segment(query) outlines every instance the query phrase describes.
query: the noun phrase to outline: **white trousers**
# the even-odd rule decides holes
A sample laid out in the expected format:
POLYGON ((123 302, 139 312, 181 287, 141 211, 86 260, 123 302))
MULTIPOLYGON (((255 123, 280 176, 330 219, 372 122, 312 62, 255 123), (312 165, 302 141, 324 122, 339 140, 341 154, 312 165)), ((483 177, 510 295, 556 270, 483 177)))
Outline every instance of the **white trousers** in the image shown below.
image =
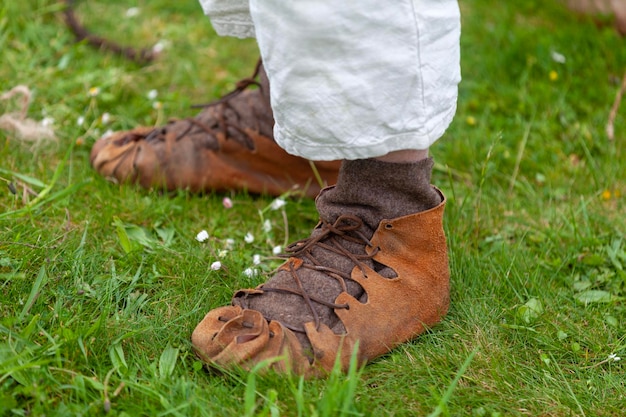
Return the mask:
POLYGON ((315 160, 358 159, 380 156, 393 151, 411 149, 426 149, 442 136, 454 116, 460 78, 460 16, 457 0, 392 0, 389 4, 378 0, 341 1, 325 0, 199 0, 219 35, 243 37, 256 37, 271 85, 271 101, 275 119, 275 140, 289 153, 315 160))

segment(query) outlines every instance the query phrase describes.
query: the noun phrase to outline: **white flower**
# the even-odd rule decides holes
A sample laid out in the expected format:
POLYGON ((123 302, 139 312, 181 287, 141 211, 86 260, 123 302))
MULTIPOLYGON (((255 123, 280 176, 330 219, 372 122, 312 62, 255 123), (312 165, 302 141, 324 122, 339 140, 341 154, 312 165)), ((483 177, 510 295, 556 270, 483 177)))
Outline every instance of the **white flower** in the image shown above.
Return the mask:
POLYGON ((151 89, 147 94, 147 98, 150 100, 154 100, 156 99, 158 95, 158 91, 154 89, 151 89))
POLYGON ((286 205, 286 201, 285 200, 281 198, 277 198, 272 202, 270 206, 271 210, 277 210, 281 208, 286 205))
POLYGON ((209 239, 209 235, 207 231, 205 230, 201 230, 196 236, 196 240, 200 242, 203 242, 209 239))
POLYGON ((254 236, 249 232, 245 235, 244 240, 247 243, 252 243, 254 240, 254 236))
POLYGON ((101 136, 103 139, 109 137, 114 134, 113 130, 109 129, 107 131, 106 130, 102 136, 101 136))
POLYGON ((78 126, 82 126, 84 124, 85 120, 86 119, 82 116, 80 116, 78 117, 76 122, 78 126))
POLYGON ((225 241, 225 248, 228 249, 232 249, 234 247, 235 241, 235 240, 231 238, 227 238, 225 241))
POLYGON ((41 125, 44 127, 48 127, 53 125, 54 123, 54 118, 50 117, 44 117, 41 121, 41 125))
POLYGON ((127 18, 131 18, 136 16, 139 15, 140 11, 141 10, 137 7, 132 7, 128 9, 127 8, 125 15, 127 18))
POLYGON ((258 273, 258 270, 254 268, 246 268, 243 272, 244 275, 249 278, 255 277, 258 273))
POLYGON ((223 206, 227 209, 229 209, 233 207, 233 203, 231 199, 227 197, 224 197, 222 201, 223 206))
POLYGON ((259 265, 261 262, 261 255, 258 254, 254 254, 253 257, 253 261, 252 261, 254 265, 259 265))
POLYGON ((88 91, 88 96, 91 97, 96 97, 100 92, 100 88, 98 87, 91 87, 88 91))
POLYGON ((154 101, 152 105, 153 109, 158 110, 162 109, 163 106, 161 102, 159 101, 154 101))
POLYGON ((264 232, 267 233, 271 232, 272 228, 272 225, 269 219, 266 219, 264 222, 262 227, 264 232))
POLYGON ((282 252, 282 248, 279 244, 278 246, 273 247, 272 251, 274 255, 278 255, 282 252))
POLYGON ((212 263, 210 267, 212 269, 210 270, 216 271, 221 269, 222 265, 220 261, 216 261, 212 263))
POLYGON ((222 258, 226 256, 228 254, 228 250, 223 249, 218 252, 218 257, 222 258))
POLYGON ((108 124, 110 120, 110 114, 107 112, 106 112, 102 114, 101 119, 102 123, 104 124, 108 124))
POLYGON ((159 40, 152 48, 152 52, 156 54, 158 54, 168 47, 169 46, 169 42, 165 40, 159 40))
POLYGON ((621 360, 621 357, 617 356, 615 353, 611 353, 608 357, 608 360, 617 362, 621 360))
POLYGON ((566 62, 566 57, 560 53, 555 51, 551 51, 551 56, 552 60, 558 63, 563 64, 566 62))

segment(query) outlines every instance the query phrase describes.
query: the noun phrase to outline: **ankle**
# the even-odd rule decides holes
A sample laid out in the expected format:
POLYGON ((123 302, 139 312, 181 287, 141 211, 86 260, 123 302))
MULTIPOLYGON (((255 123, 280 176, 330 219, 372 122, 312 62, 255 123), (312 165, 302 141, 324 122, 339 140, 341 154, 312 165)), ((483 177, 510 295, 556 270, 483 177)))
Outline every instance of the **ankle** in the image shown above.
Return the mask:
POLYGON ((420 161, 427 158, 429 153, 428 148, 423 150, 405 150, 393 151, 385 155, 379 157, 373 158, 379 161, 385 162, 398 163, 411 163, 420 161))

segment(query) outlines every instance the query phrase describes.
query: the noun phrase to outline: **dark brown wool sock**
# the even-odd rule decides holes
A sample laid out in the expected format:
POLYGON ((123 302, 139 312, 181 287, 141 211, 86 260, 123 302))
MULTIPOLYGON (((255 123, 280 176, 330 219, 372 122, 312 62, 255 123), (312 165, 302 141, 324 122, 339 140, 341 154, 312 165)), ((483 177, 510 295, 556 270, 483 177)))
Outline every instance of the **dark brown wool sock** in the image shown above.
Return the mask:
POLYGON ((264 292, 258 294, 242 291, 235 294, 232 304, 261 312, 266 319, 279 321, 294 332, 306 350, 311 346, 303 330, 303 323, 317 320, 327 325, 338 335, 346 331, 331 306, 339 294, 344 291, 364 302, 367 297, 361 286, 350 279, 350 274, 355 265, 354 258, 386 277, 395 277, 395 272, 389 268, 375 263, 365 252, 365 244, 356 236, 372 237, 382 219, 392 219, 430 209, 441 203, 442 197, 430 184, 433 162, 430 157, 415 163, 392 163, 369 159, 343 162, 336 186, 323 190, 315 201, 320 217, 320 224, 313 231, 310 238, 292 244, 288 249, 292 256, 301 260, 304 266, 297 272, 281 269, 266 283, 257 288, 264 292), (332 233, 328 233, 329 229, 343 229, 344 238, 340 239, 332 233), (300 295, 304 292, 312 297, 313 301, 308 301, 300 295), (307 251, 307 245, 315 241, 319 242, 307 251), (311 310, 310 305, 316 310, 316 318, 311 310), (341 284, 345 280, 345 289, 341 284))
POLYGON ((434 190, 430 184, 433 162, 432 158, 427 158, 414 163, 394 163, 384 162, 373 159, 368 159, 343 162, 339 174, 337 185, 322 192, 317 199, 316 204, 320 217, 331 223, 344 214, 350 214, 358 216, 373 233, 382 219, 390 219, 427 210, 437 205, 442 201, 439 193, 434 190))

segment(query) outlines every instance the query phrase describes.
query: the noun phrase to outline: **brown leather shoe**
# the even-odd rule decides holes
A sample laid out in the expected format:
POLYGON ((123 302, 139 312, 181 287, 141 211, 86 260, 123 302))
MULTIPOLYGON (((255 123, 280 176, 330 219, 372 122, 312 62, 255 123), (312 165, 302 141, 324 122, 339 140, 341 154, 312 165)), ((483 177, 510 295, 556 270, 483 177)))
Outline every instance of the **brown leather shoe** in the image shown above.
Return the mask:
MULTIPOLYGON (((120 183, 126 182, 137 183, 146 188, 177 189, 187 189, 193 192, 208 191, 245 190, 252 193, 265 193, 277 195, 296 188, 313 198, 320 191, 321 187, 310 161, 288 154, 273 141, 273 116, 269 102, 269 83, 259 62, 252 77, 239 82, 236 90, 216 102, 208 104, 201 113, 194 118, 178 120, 159 128, 139 127, 129 131, 119 132, 97 141, 92 148, 90 160, 96 171, 107 178, 120 183), (249 85, 257 85, 259 89, 245 90, 249 85)), ((333 184, 336 180, 340 162, 314 162, 315 169, 324 183, 333 184)))
POLYGON ((268 282, 254 289, 240 290, 233 296, 233 305, 210 311, 198 325, 192 335, 193 346, 204 361, 224 367, 240 366, 247 370, 265 359, 275 359, 271 367, 280 372, 291 371, 308 376, 320 376, 330 371, 337 359, 344 370, 348 368, 351 356, 358 343, 357 358, 361 364, 389 352, 397 345, 412 339, 441 320, 447 311, 449 302, 449 274, 446 242, 442 225, 445 200, 441 192, 428 184, 433 161, 424 161, 416 174, 410 164, 388 164, 363 161, 351 161, 342 167, 337 186, 323 190, 316 201, 321 220, 310 237, 287 247, 289 258, 268 282), (383 173, 398 172, 405 179, 390 183, 383 173), (398 217, 384 217, 408 210, 418 210, 398 217), (349 211, 357 214, 337 214, 349 211), (352 195, 352 202, 344 201, 352 195), (369 188, 373 193, 362 193, 369 188))

